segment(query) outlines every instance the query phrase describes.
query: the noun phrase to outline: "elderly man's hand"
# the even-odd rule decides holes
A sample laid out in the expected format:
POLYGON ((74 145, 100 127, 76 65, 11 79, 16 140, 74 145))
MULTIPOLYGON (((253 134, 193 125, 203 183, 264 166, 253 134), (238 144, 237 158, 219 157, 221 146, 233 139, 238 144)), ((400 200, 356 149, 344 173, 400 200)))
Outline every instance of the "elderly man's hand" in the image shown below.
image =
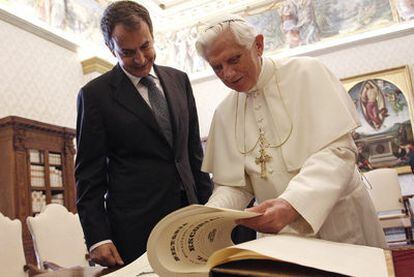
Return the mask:
POLYGON ((100 265, 104 266, 113 267, 125 265, 117 250, 115 246, 111 241, 110 243, 106 243, 99 246, 94 249, 90 252, 90 259, 94 262, 100 265))
POLYGON ((266 233, 276 234, 287 225, 291 223, 296 220, 299 216, 298 212, 289 204, 286 200, 278 198, 265 201, 259 205, 245 210, 255 212, 263 214, 256 217, 244 219, 237 220, 236 223, 242 225, 246 226, 255 230, 259 232, 266 233))

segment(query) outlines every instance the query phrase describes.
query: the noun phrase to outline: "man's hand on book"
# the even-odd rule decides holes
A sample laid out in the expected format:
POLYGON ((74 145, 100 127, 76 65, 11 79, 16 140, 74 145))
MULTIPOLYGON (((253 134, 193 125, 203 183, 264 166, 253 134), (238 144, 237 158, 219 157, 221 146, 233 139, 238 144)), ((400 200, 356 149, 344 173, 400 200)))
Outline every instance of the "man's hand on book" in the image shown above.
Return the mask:
POLYGON ((115 246, 111 241, 110 243, 106 243, 99 246, 93 249, 90 253, 90 259, 94 262, 100 265, 104 266, 113 267, 125 265, 117 250, 115 246))
POLYGON ((256 217, 244 219, 240 219, 235 222, 238 224, 243 225, 263 233, 269 233, 276 234, 287 225, 291 223, 296 220, 299 216, 298 212, 284 199, 279 198, 265 201, 259 205, 245 210, 248 211, 260 213, 263 214, 256 217))

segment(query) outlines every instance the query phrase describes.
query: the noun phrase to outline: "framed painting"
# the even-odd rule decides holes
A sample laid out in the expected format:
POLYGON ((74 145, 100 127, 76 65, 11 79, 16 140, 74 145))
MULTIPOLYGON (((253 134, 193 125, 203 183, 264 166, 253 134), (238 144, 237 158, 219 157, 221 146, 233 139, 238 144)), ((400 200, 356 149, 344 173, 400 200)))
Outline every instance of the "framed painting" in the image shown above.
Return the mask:
POLYGON ((350 95, 354 103, 360 118, 361 125, 353 134, 354 139, 358 149, 358 165, 361 171, 368 171, 372 169, 383 167, 389 167, 396 168, 399 174, 402 174, 411 172, 408 162, 410 154, 414 152, 413 125, 413 118, 414 100, 412 84, 408 66, 402 66, 396 68, 375 72, 343 79, 342 82, 345 88, 350 95))

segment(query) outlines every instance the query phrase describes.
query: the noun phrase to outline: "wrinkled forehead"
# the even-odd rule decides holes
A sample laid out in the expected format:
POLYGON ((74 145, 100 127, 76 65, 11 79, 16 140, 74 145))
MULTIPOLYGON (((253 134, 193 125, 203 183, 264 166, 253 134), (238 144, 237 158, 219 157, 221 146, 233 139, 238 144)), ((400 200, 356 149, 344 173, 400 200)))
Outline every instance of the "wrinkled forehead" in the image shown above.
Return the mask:
POLYGON ((245 47, 238 45, 233 45, 232 47, 228 47, 224 48, 218 47, 211 48, 209 52, 206 52, 206 61, 212 66, 217 65, 221 65, 229 63, 237 56, 244 54, 248 51, 245 47))
POLYGON ((244 46, 240 45, 240 44, 233 33, 229 30, 224 30, 218 34, 207 43, 206 43, 204 47, 205 53, 206 56, 214 53, 221 52, 225 50, 229 50, 237 48, 245 48, 244 46))

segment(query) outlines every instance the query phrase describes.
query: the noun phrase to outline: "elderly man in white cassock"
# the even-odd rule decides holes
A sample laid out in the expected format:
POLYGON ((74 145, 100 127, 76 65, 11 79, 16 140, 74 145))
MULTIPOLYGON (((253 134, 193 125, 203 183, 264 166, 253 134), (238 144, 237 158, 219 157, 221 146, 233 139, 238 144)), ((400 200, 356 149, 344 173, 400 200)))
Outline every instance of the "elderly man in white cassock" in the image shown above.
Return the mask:
POLYGON ((291 233, 339 242, 380 247, 386 247, 385 238, 374 208, 356 165, 357 150, 350 133, 359 126, 358 116, 352 101, 340 83, 328 69, 314 58, 300 57, 277 59, 263 57, 264 37, 239 16, 227 15, 209 22, 196 43, 197 52, 206 60, 223 83, 232 90, 216 110, 210 131, 202 169, 213 174, 215 186, 213 194, 206 205, 243 210, 254 196, 259 204, 248 210, 262 214, 257 217, 237 222, 265 234, 291 233))

